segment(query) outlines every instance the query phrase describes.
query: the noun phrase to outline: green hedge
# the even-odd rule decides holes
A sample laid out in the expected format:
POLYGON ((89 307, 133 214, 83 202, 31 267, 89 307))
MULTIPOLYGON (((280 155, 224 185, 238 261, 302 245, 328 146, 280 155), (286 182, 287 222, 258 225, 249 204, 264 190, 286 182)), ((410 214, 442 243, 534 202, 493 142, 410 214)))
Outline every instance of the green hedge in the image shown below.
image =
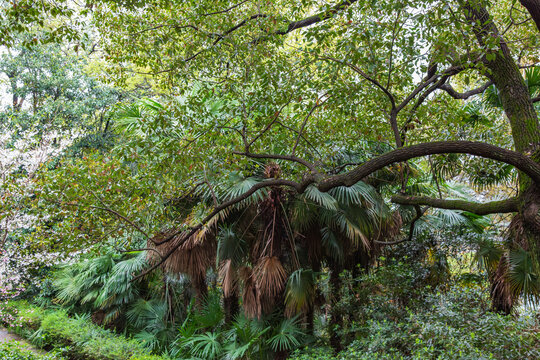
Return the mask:
POLYGON ((162 360, 167 358, 154 355, 139 342, 114 333, 92 323, 88 317, 69 317, 67 313, 62 310, 46 311, 40 308, 21 301, 7 303, 0 306, 0 313, 5 314, 0 318, 0 322, 11 331, 30 340, 35 345, 42 348, 50 348, 61 349, 66 356, 71 359, 98 360, 162 360))
POLYGON ((33 351, 26 345, 16 341, 9 341, 11 342, 0 343, 0 359, 5 360, 61 360, 65 359, 61 356, 56 354, 38 354, 33 351))

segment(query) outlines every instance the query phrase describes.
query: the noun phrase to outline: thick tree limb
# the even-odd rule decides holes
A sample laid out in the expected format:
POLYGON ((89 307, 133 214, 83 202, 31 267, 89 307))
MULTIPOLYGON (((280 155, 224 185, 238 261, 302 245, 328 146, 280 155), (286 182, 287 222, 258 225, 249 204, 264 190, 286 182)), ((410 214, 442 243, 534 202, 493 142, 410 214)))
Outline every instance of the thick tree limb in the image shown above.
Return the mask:
POLYGON ((284 35, 298 29, 304 28, 328 19, 335 15, 338 12, 348 7, 358 0, 345 0, 329 9, 318 13, 314 15, 298 21, 294 21, 289 23, 286 30, 277 31, 276 34, 280 35, 284 35))
MULTIPOLYGON (((417 157, 434 154, 449 153, 462 153, 484 157, 511 164, 532 178, 536 183, 540 185, 540 166, 527 156, 516 152, 485 143, 462 141, 450 141, 446 142, 435 142, 415 145, 398 149, 380 156, 361 165, 349 172, 327 178, 318 184, 319 191, 327 191, 338 186, 351 186, 376 171, 396 162, 402 162, 417 157)), ((273 186, 287 186, 292 188, 298 193, 303 193, 309 184, 315 183, 313 176, 305 178, 301 183, 283 179, 276 179, 264 181, 256 184, 243 194, 219 205, 197 225, 186 230, 177 231, 160 242, 154 242, 155 246, 169 241, 182 233, 182 239, 164 255, 158 262, 135 278, 137 280, 159 267, 189 238, 205 226, 207 222, 223 210, 246 199, 260 189, 273 186)))
POLYGON ((437 208, 453 210, 461 210, 470 212, 479 215, 485 215, 497 213, 508 213, 517 212, 519 202, 517 198, 512 198, 504 200, 484 203, 473 202, 464 200, 453 200, 433 198, 425 196, 394 195, 391 199, 392 202, 403 205, 423 205, 437 208))
POLYGON ((540 32, 540 0, 520 0, 521 5, 523 5, 528 11, 532 18, 535 22, 538 29, 540 32))
POLYGON ((480 142, 460 141, 440 141, 421 144, 400 148, 382 155, 363 164, 349 172, 328 178, 320 182, 318 188, 322 191, 328 191, 333 188, 339 186, 351 186, 372 173, 394 163, 401 162, 414 158, 428 155, 450 153, 459 153, 473 155, 491 159, 506 163, 512 165, 527 175, 536 183, 540 185, 540 165, 536 163, 530 158, 520 153, 502 148, 489 144, 480 142))
POLYGON ((441 89, 445 91, 452 97, 455 99, 460 99, 464 100, 467 99, 472 96, 483 93, 487 88, 493 84, 494 83, 490 81, 478 88, 470 90, 466 92, 462 93, 457 92, 450 84, 444 84, 438 87, 441 89))

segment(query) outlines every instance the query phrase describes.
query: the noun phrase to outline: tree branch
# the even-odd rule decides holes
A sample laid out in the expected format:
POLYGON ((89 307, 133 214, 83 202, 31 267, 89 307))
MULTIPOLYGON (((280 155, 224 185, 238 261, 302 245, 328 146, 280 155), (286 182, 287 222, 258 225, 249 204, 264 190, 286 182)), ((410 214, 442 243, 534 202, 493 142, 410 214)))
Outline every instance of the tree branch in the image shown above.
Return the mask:
POLYGON ((330 18, 340 11, 344 9, 358 1, 356 0, 345 0, 329 9, 318 13, 314 15, 298 21, 294 21, 289 23, 286 30, 276 31, 275 34, 284 35, 289 33, 295 30, 310 26, 317 23, 321 22, 330 18))
POLYGON ((382 245, 394 245, 407 241, 411 241, 413 236, 416 222, 421 218, 427 209, 427 207, 426 207, 422 209, 419 205, 415 205, 416 216, 415 217, 411 222, 409 228, 409 233, 408 237, 400 240, 389 242, 384 242, 376 240, 374 242, 379 244, 382 245))
POLYGON ((532 18, 535 22, 538 29, 540 32, 540 0, 520 0, 521 5, 525 7, 528 11, 532 18))
POLYGON ((326 96, 328 94, 326 93, 320 97, 318 97, 316 102, 304 119, 304 120, 301 126, 295 143, 292 150, 291 155, 294 156, 297 148, 299 144, 303 131, 306 125, 309 118, 317 108, 323 105, 328 99, 328 98, 321 102, 322 98, 326 96))
POLYGON ((460 99, 464 100, 467 99, 472 96, 483 93, 487 88, 493 84, 494 83, 490 81, 478 88, 470 90, 466 92, 462 93, 457 92, 450 84, 444 84, 438 87, 441 89, 445 91, 452 97, 455 99, 460 99))
POLYGON ((540 165, 536 163, 530 158, 520 153, 495 146, 487 143, 466 141, 440 141, 414 145, 400 148, 382 155, 369 161, 346 173, 330 177, 320 182, 318 186, 319 190, 326 191, 338 186, 351 186, 372 173, 394 163, 401 162, 414 158, 428 155, 450 153, 459 153, 473 155, 491 159, 506 163, 512 165, 526 174, 536 183, 540 185, 540 165))
POLYGON ((127 223, 133 227, 147 238, 151 238, 150 237, 143 229, 123 215, 114 210, 111 209, 106 207, 102 207, 90 205, 90 207, 96 209, 105 211, 110 213, 125 221, 127 223))
POLYGON ((177 242, 168 252, 161 256, 161 259, 151 267, 132 279, 133 282, 145 276, 160 266, 183 244, 192 236, 206 225, 206 223, 223 210, 246 199, 260 189, 273 186, 288 186, 293 188, 299 193, 304 192, 306 187, 313 182, 313 179, 307 179, 300 184, 289 180, 281 179, 274 179, 272 180, 263 181, 254 185, 247 191, 241 195, 223 203, 218 206, 197 225, 186 230, 180 230, 173 233, 163 240, 158 242, 153 241, 154 245, 158 246, 171 240, 182 233, 182 239, 177 242))
POLYGON ((312 174, 319 174, 319 172, 315 165, 301 158, 294 156, 290 155, 268 154, 259 154, 247 152, 243 152, 233 151, 233 154, 238 155, 249 157, 249 158, 268 159, 284 160, 289 161, 296 162, 304 166, 310 170, 312 174))
POLYGON ((517 198, 512 198, 504 200, 484 203, 473 202, 464 200, 458 200, 440 199, 423 196, 394 195, 391 199, 392 202, 402 205, 423 205, 436 208, 455 210, 461 210, 473 213, 479 215, 485 215, 497 213, 510 213, 517 212, 519 202, 517 198))

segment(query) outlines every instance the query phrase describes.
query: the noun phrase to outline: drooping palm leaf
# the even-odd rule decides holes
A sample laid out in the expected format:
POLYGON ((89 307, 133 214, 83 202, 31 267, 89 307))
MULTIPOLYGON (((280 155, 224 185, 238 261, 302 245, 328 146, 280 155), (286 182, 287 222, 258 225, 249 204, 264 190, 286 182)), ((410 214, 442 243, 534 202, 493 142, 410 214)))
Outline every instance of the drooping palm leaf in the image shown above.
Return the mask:
POLYGON ((517 294, 522 294, 528 301, 533 302, 538 301, 538 297, 540 294, 540 280, 539 275, 536 271, 534 264, 534 260, 531 252, 520 249, 510 251, 509 256, 509 269, 508 278, 512 291, 517 294))
POLYGON ((286 312, 290 315, 299 313, 299 312, 307 310, 312 305, 315 292, 315 273, 310 269, 298 269, 289 276, 285 293, 286 312))

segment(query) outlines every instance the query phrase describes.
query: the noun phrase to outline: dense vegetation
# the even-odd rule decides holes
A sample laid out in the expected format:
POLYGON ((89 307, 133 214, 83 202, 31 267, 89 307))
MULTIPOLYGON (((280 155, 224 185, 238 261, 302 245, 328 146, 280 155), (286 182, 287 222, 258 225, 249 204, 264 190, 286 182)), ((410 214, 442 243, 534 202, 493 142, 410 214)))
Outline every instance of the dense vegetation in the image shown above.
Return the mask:
POLYGON ((1 344, 0 357, 10 359, 411 359, 540 359, 540 120, 540 0, 536 0, 268 1, 95 0, 85 1, 0 1, 2 107, 0 121, 0 325, 49 353, 37 353, 18 343, 1 344))

